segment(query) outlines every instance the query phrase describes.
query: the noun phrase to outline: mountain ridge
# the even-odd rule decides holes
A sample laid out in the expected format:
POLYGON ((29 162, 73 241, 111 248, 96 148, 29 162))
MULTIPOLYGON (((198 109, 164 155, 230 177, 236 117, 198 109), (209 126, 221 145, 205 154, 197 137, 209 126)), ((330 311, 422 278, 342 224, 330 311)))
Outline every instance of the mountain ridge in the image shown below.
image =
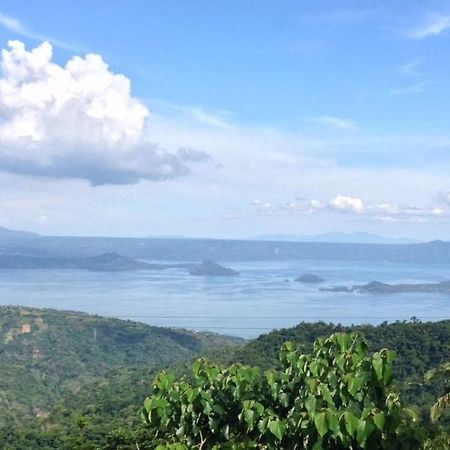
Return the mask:
POLYGON ((389 237, 367 232, 341 233, 337 232, 329 232, 331 233, 315 234, 316 235, 276 234, 259 235, 249 238, 253 240, 284 241, 293 242, 312 242, 323 243, 374 244, 409 244, 420 243, 421 241, 415 239, 400 237, 389 237))
POLYGON ((450 263, 450 242, 437 240, 425 243, 404 244, 346 243, 271 241, 208 239, 130 238, 37 236, 30 239, 0 239, 0 254, 34 255, 39 253, 63 257, 92 257, 105 253, 117 253, 125 257, 140 260, 167 261, 184 263, 196 261, 213 260, 218 262, 235 261, 264 261, 309 260, 363 261, 378 262, 409 263, 450 263))

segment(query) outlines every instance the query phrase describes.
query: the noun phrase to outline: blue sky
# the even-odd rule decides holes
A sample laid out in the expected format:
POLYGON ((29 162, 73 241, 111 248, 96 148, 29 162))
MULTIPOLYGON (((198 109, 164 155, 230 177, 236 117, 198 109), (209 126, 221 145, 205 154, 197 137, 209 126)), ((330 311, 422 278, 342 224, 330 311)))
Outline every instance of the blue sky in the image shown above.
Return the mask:
POLYGON ((336 231, 366 231, 424 239, 447 238, 450 230, 450 108, 450 2, 446 1, 371 1, 246 1, 49 1, 23 2, 3 0, 0 10, 0 45, 5 50, 0 95, 0 173, 2 214, 0 225, 56 234, 147 236, 165 234, 225 237, 243 237, 258 234, 306 234, 336 231), (24 46, 7 44, 11 40, 20 41, 24 46))

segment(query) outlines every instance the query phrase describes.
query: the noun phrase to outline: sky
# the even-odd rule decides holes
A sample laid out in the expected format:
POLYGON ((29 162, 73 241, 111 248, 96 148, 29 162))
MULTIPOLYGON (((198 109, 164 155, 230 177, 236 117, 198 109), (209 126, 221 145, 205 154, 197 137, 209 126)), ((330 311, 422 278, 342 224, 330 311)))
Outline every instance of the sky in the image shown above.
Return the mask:
POLYGON ((385 1, 195 0, 22 1, 4 0, 0 4, 0 226, 54 235, 127 236, 175 235, 226 238, 242 238, 264 234, 306 235, 333 232, 367 232, 425 240, 450 238, 450 1, 385 1))

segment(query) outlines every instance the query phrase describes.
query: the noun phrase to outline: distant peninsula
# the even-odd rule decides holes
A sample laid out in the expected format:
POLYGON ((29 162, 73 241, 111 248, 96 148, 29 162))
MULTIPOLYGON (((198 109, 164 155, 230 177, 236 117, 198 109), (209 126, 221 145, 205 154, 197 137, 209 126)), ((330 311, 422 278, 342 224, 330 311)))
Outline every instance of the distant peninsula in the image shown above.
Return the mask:
POLYGON ((427 293, 450 294, 450 281, 444 281, 436 283, 387 284, 378 281, 373 281, 364 285, 342 286, 326 287, 318 289, 321 291, 334 292, 352 292, 376 294, 386 294, 409 293, 427 293))
POLYGON ((213 276, 236 276, 240 273, 232 269, 222 266, 211 260, 206 260, 201 263, 182 263, 168 264, 151 263, 125 256, 115 252, 106 252, 101 254, 90 257, 69 257, 49 255, 22 255, 0 254, 0 270, 27 270, 36 269, 83 270, 95 272, 117 272, 151 270, 184 269, 192 275, 213 276))
POLYGON ((28 256, 18 255, 0 255, 0 269, 11 269, 15 270, 26 269, 50 269, 73 270, 81 270, 105 272, 130 271, 133 270, 160 270, 173 267, 176 265, 152 264, 127 257, 114 252, 109 252, 91 257, 70 257, 47 255, 36 256, 32 255, 28 256))
POLYGON ((108 272, 109 271, 123 271, 146 270, 160 270, 165 268, 165 265, 155 264, 151 264, 143 261, 139 261, 135 259, 126 257, 114 252, 105 253, 79 261, 79 268, 84 270, 108 272))

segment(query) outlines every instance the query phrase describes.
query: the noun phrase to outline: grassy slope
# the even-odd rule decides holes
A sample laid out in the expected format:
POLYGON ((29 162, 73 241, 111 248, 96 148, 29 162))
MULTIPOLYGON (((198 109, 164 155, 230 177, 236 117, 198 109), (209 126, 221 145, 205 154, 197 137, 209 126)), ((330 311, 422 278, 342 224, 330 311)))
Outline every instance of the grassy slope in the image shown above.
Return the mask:
POLYGON ((13 307, 0 307, 0 425, 22 423, 37 416, 43 417, 54 413, 53 409, 82 405, 84 409, 100 408, 106 413, 120 410, 121 406, 133 404, 129 400, 145 398, 156 370, 186 361, 205 352, 237 342, 233 339, 211 334, 153 327, 140 323, 98 317, 80 313, 13 307), (23 333, 22 326, 31 326, 31 333, 23 333))

